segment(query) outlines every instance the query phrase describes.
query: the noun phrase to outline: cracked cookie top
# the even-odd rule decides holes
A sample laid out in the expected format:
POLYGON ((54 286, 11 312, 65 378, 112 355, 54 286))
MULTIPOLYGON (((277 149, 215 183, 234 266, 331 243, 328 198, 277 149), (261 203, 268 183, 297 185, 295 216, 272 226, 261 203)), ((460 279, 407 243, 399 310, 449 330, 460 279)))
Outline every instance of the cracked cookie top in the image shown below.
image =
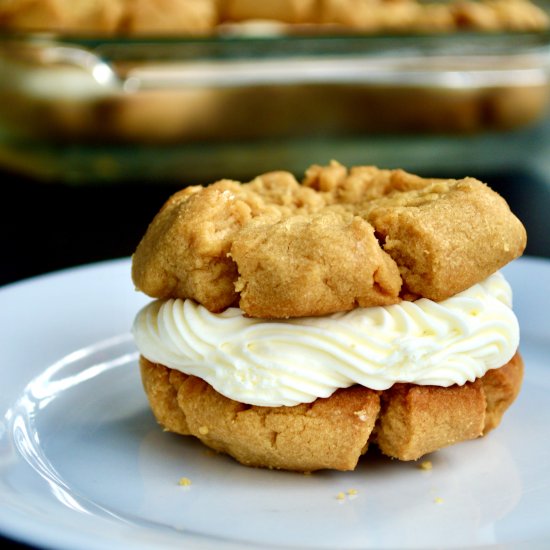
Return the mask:
POLYGON ((196 186, 186 188, 170 197, 150 224, 133 257, 132 278, 137 289, 154 298, 191 298, 215 313, 237 304, 249 317, 278 318, 316 316, 363 307, 386 305, 422 297, 441 301, 476 284, 522 254, 526 244, 526 230, 511 211, 505 200, 483 183, 473 178, 450 180, 421 178, 400 170, 384 170, 369 166, 347 168, 336 162, 326 166, 311 166, 300 183, 288 172, 273 172, 261 175, 246 184, 224 179, 206 187, 196 186))

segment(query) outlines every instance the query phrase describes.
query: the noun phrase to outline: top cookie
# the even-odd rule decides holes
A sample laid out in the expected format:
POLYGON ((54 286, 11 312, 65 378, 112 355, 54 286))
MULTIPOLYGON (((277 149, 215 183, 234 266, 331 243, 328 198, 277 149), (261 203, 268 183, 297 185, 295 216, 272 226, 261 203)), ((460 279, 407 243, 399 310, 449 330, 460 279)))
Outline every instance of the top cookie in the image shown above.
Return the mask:
POLYGON ((311 166, 301 184, 288 172, 273 172, 259 176, 249 183, 222 180, 206 187, 189 187, 171 196, 151 223, 133 256, 132 275, 136 288, 155 298, 192 298, 214 312, 237 305, 251 317, 280 318, 322 315, 351 309, 396 303, 403 299, 428 298, 437 301, 447 298, 486 278, 522 253, 526 244, 526 233, 520 221, 513 215, 504 199, 484 184, 473 178, 458 180, 426 179, 398 170, 383 170, 370 166, 347 168, 333 161, 328 167, 311 166))

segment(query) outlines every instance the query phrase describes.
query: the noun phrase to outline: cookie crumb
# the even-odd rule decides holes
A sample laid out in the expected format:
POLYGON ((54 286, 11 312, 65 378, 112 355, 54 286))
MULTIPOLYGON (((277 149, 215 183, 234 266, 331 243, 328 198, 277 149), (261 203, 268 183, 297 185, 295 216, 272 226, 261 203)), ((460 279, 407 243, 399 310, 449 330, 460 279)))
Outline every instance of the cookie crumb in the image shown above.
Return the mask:
POLYGON ((358 492, 357 490, 352 488, 347 491, 347 494, 350 496, 355 496, 359 493, 358 492))
POLYGON ((200 426, 198 430, 200 435, 207 435, 209 432, 209 428, 206 426, 200 426))
POLYGON ((191 481, 189 478, 185 477, 181 477, 179 480, 178 484, 181 486, 187 487, 191 485, 191 481))
POLYGON ((434 499, 434 503, 437 504, 443 504, 444 501, 443 500, 441 497, 437 497, 434 499))
POLYGON ((339 492, 336 497, 337 500, 341 501, 345 499, 345 493, 341 492, 339 492))
POLYGON ((357 416, 360 421, 365 422, 367 421, 368 417, 367 412, 364 410, 354 411, 354 415, 357 416))
POLYGON ((422 461, 418 466, 421 470, 426 470, 424 471, 432 470, 433 466, 431 461, 429 460, 424 460, 426 461, 422 461))

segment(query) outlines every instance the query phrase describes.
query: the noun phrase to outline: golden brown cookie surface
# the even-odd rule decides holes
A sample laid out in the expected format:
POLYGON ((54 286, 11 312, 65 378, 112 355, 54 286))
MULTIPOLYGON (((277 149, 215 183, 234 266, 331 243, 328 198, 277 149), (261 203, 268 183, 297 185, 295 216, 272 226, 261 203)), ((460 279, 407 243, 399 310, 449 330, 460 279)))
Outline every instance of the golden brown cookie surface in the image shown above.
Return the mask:
POLYGON ((474 382, 447 388, 398 383, 387 391, 378 392, 359 386, 338 390, 330 397, 294 407, 262 407, 246 405, 224 397, 202 380, 150 362, 142 357, 140 361, 143 384, 155 417, 167 430, 196 437, 209 447, 232 456, 245 465, 303 471, 325 469, 352 470, 369 445, 376 444, 385 455, 404 460, 414 460, 428 453, 458 442, 480 437, 498 425, 505 411, 516 397, 521 386, 524 364, 518 352, 510 362, 498 369, 493 370, 474 382))
POLYGON ((366 33, 387 32, 451 32, 462 29, 494 30, 541 30, 548 27, 548 17, 544 10, 528 0, 455 0, 447 2, 425 2, 417 0, 160 0, 0 0, 0 27, 10 29, 27 29, 45 31, 111 33, 135 35, 152 34, 167 34, 186 35, 214 33, 220 24, 239 24, 261 20, 282 23, 287 26, 307 24, 310 33, 313 28, 322 33, 334 26, 359 30, 366 33))
POLYGON ((246 184, 223 180, 207 187, 195 187, 184 190, 171 197, 151 223, 133 257, 132 275, 136 288, 155 298, 191 298, 214 312, 238 304, 246 314, 255 317, 280 318, 326 314, 350 309, 395 303, 406 297, 424 297, 439 301, 451 296, 486 278, 522 253, 526 243, 525 230, 503 199, 484 184, 472 178, 457 180, 423 179, 400 170, 381 170, 374 167, 356 167, 349 170, 335 162, 326 167, 311 166, 301 184, 288 172, 276 172, 265 174, 246 184))

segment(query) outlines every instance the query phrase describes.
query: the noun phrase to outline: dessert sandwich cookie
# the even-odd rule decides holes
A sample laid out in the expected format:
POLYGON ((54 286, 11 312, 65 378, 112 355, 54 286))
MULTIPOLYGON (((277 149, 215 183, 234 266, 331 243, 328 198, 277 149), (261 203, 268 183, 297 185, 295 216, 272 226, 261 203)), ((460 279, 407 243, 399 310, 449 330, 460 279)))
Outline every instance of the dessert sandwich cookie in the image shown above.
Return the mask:
POLYGON ((527 233, 503 198, 477 179, 424 179, 401 170, 385 170, 370 166, 347 168, 333 161, 329 166, 311 166, 300 183, 289 172, 270 172, 245 184, 225 179, 207 186, 188 187, 170 197, 152 221, 132 257, 132 277, 136 288, 154 299, 137 314, 132 331, 139 351, 142 382, 155 418, 166 430, 199 438, 207 446, 230 455, 245 465, 301 471, 324 469, 352 470, 371 444, 392 458, 411 461, 451 444, 480 437, 497 426, 520 390, 524 365, 518 352, 519 326, 512 309, 512 289, 498 270, 524 252, 527 233))

